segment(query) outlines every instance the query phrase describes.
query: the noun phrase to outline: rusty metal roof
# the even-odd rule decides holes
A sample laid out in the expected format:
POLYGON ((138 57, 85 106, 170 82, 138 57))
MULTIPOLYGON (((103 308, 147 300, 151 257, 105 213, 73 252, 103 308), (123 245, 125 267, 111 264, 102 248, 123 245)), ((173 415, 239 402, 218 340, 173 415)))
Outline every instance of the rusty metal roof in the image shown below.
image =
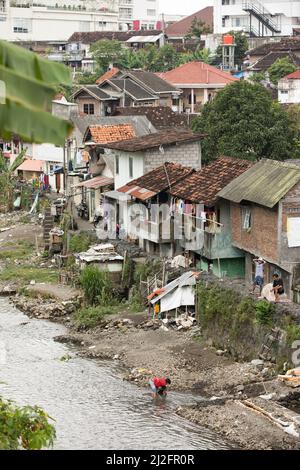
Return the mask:
POLYGON ((151 198, 157 194, 156 192, 134 185, 130 185, 128 184, 118 189, 118 192, 124 193, 141 200, 147 200, 151 198))
POLYGON ((78 187, 83 187, 91 189, 98 189, 107 186, 112 185, 114 182, 114 180, 115 179, 102 176, 99 176, 86 181, 80 183, 75 186, 78 187))
POLYGON ((218 194, 218 196, 233 202, 239 203, 244 200, 252 202, 266 207, 273 208, 300 180, 300 167, 294 164, 263 159, 231 182, 223 189, 218 194))

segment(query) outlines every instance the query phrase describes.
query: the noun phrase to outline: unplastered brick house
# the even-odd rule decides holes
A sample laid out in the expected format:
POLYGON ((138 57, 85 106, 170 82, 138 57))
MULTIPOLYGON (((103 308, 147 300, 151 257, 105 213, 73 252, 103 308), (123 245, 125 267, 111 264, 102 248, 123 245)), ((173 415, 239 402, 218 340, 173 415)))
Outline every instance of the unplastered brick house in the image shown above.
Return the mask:
POLYGON ((233 246, 245 252, 246 261, 246 280, 250 283, 253 279, 254 272, 253 257, 261 257, 267 262, 265 266, 265 283, 271 282, 274 272, 278 272, 283 279, 287 293, 297 301, 300 288, 300 162, 296 160, 292 163, 269 160, 264 159, 253 166, 233 181, 217 194, 230 203, 230 208, 232 239, 233 246))

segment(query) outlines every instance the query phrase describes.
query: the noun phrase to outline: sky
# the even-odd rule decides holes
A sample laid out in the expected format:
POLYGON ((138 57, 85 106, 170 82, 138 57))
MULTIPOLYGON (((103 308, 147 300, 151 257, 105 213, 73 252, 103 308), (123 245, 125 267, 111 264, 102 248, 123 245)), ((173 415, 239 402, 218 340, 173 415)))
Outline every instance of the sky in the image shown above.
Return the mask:
POLYGON ((159 0, 159 7, 160 13, 188 15, 200 10, 205 7, 213 4, 213 0, 184 0, 186 1, 180 0, 159 0))

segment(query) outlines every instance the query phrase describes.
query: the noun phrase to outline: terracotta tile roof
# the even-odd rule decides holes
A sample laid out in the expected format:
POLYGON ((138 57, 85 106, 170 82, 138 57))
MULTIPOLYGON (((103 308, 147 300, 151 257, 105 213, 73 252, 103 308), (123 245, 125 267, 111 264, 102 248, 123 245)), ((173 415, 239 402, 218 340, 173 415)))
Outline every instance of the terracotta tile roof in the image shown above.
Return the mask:
POLYGON ((300 70, 298 70, 285 76, 284 79, 300 79, 300 70))
POLYGON ((187 177, 189 175, 196 171, 180 164, 166 162, 165 164, 130 182, 126 185, 118 189, 119 192, 125 193, 142 200, 146 200, 165 190, 169 189, 171 186, 187 177))
POLYGON ((121 124, 119 125, 93 125, 88 127, 84 137, 83 142, 87 142, 91 141, 98 144, 106 144, 121 141, 123 141, 134 138, 136 134, 133 125, 129 124, 121 124))
POLYGON ((253 162, 246 160, 222 156, 202 169, 192 174, 174 186, 170 192, 174 196, 181 198, 187 201, 202 203, 209 207, 213 206, 217 199, 217 194, 234 179, 253 166, 253 162))
POLYGON ((120 71, 117 67, 114 67, 110 70, 109 70, 101 76, 96 80, 96 84, 99 85, 108 80, 116 76, 120 71))
POLYGON ((193 22, 195 18, 202 21, 207 25, 213 30, 213 7, 207 7, 181 20, 174 23, 166 28, 166 33, 168 37, 185 37, 189 32, 191 28, 193 22))
POLYGON ((139 107, 117 107, 115 113, 116 116, 146 116, 156 129, 177 128, 189 128, 189 116, 186 114, 180 114, 173 112, 170 107, 162 107, 143 106, 139 107))
POLYGON ((239 80, 231 75, 203 62, 194 61, 189 63, 182 65, 172 70, 165 73, 160 74, 160 77, 171 83, 180 87, 180 85, 193 85, 216 84, 226 84, 239 80))
POLYGON ((173 130, 164 131, 151 134, 131 139, 104 145, 102 146, 107 148, 130 152, 144 151, 149 149, 158 148, 162 146, 173 145, 184 143, 194 142, 202 140, 205 136, 201 134, 196 134, 189 130, 171 129, 173 130))

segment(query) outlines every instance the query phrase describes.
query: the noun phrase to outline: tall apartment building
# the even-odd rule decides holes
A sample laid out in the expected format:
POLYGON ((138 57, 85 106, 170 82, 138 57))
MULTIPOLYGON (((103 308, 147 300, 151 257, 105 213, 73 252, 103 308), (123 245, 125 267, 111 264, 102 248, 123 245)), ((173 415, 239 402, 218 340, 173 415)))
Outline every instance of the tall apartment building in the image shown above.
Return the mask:
POLYGON ((287 36, 291 35, 300 28, 300 0, 254 0, 250 1, 242 0, 214 0, 214 34, 224 34, 230 30, 243 31, 249 32, 251 36, 255 37, 272 36, 287 36))
POLYGON ((159 0, 119 0, 119 29, 122 30, 127 29, 131 30, 132 29, 136 30, 145 29, 161 29, 161 23, 159 20, 159 10, 158 6, 159 0))
POLYGON ((0 0, 0 39, 6 39, 10 41, 19 41, 23 42, 38 41, 66 41, 74 32, 105 31, 118 31, 119 5, 119 0, 0 0))

